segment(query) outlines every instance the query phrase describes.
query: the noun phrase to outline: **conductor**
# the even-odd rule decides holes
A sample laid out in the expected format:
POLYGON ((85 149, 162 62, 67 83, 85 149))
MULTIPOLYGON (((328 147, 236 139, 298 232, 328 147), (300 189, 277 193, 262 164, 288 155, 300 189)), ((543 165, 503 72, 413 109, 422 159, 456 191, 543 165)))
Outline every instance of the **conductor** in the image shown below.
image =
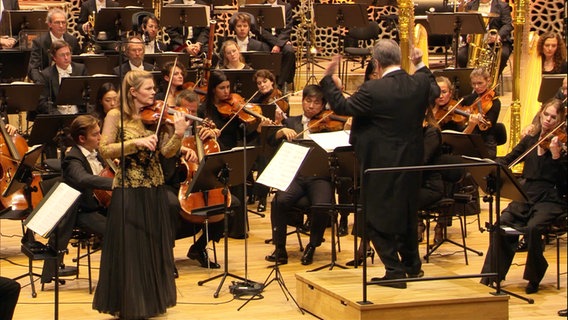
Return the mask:
MULTIPOLYGON (((373 49, 373 60, 378 66, 379 79, 365 82, 349 99, 344 98, 339 88, 335 85, 333 77, 341 60, 339 56, 334 57, 325 72, 325 77, 320 81, 326 99, 334 112, 340 115, 353 116, 353 121, 350 140, 362 169, 422 165, 424 151, 422 125, 426 108, 433 97, 439 97, 440 90, 431 71, 420 62, 422 54, 419 49, 414 49, 411 58, 417 70, 413 76, 401 69, 401 51, 397 43, 392 40, 380 39, 373 49)), ((362 202, 366 209, 367 215, 365 223, 366 231, 386 269, 385 276, 370 279, 374 281, 423 277, 418 249, 417 234, 417 197, 422 173, 406 171, 368 175, 362 182, 362 202)), ((403 289, 407 287, 405 281, 380 285, 403 289)))

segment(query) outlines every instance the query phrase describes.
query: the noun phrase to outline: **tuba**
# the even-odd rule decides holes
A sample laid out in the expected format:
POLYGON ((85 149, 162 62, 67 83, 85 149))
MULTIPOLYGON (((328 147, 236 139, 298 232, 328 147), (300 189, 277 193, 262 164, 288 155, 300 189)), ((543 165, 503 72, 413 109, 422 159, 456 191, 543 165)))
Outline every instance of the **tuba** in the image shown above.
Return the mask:
MULTIPOLYGON (((493 43, 488 42, 489 37, 498 35, 498 29, 491 29, 485 34, 479 34, 473 35, 473 40, 470 44, 468 62, 467 68, 483 68, 489 72, 492 80, 490 84, 492 87, 496 85, 498 81, 500 61, 501 57, 502 45, 500 41, 493 43)), ((482 16, 487 26, 492 15, 491 14, 482 16)))

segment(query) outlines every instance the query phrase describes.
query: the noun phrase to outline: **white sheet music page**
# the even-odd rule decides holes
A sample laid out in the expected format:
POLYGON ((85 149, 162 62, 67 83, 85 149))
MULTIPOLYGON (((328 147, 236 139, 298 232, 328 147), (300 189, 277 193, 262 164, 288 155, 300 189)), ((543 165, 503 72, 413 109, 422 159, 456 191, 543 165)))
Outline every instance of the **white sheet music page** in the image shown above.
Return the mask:
POLYGON ((66 213, 80 195, 80 192, 64 183, 59 183, 54 191, 49 193, 46 198, 43 199, 39 206, 34 209, 34 211, 26 221, 26 226, 36 233, 44 237, 50 232, 66 213))
POLYGON ((295 177, 302 163, 310 150, 311 148, 287 142, 284 142, 279 149, 260 176, 256 181, 257 182, 267 186, 275 188, 282 191, 286 191, 295 177))
POLYGON ((329 153, 335 150, 336 147, 350 146, 349 140, 350 132, 349 130, 342 130, 338 131, 319 133, 313 133, 309 135, 310 139, 317 143, 322 149, 329 153))

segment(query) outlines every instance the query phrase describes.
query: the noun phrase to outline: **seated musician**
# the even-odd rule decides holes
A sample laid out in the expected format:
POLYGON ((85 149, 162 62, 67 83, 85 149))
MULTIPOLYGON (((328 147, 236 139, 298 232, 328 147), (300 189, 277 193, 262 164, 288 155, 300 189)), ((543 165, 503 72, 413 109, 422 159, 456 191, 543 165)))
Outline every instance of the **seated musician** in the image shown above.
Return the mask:
POLYGON ((474 92, 463 99, 463 106, 469 106, 469 117, 463 132, 469 134, 480 134, 487 148, 489 158, 492 159, 496 158, 497 145, 494 126, 497 122, 501 107, 501 103, 494 91, 489 86, 491 79, 489 72, 481 67, 473 70, 470 76, 471 82, 474 92))
POLYGON ((33 40, 28 70, 28 76, 32 81, 37 83, 42 80, 40 72, 51 65, 52 57, 50 55, 52 44, 57 40, 64 41, 69 44, 70 51, 73 55, 77 55, 81 53, 81 47, 79 46, 77 38, 68 32, 67 27, 68 26, 67 15, 61 8, 53 8, 48 11, 46 21, 49 31, 42 34, 33 40))
MULTIPOLYGON (((104 8, 119 7, 120 5, 117 1, 109 0, 86 0, 81 3, 79 16, 77 19, 77 29, 85 38, 91 32, 93 27, 89 21, 89 17, 94 14, 94 17, 92 17, 96 23, 97 16, 101 9, 104 8)), ((104 31, 105 35, 100 35, 98 34, 94 36, 98 40, 115 40, 117 36, 115 30, 109 29, 104 31)))
POLYGON ((18 301, 21 288, 20 284, 16 281, 10 278, 0 276, 0 295, 2 298, 0 301, 0 319, 11 320, 13 319, 13 315, 18 301))
POLYGON ((155 69, 154 65, 144 62, 144 56, 145 52, 143 40, 138 36, 132 36, 128 38, 128 39, 124 49, 125 54, 128 60, 121 65, 114 68, 113 71, 115 75, 120 75, 124 76, 127 72, 133 70, 137 70, 154 71, 155 69))
MULTIPOLYGON (((168 27, 166 30, 170 38, 170 42, 171 50, 178 52, 184 51, 194 57, 196 57, 203 53, 207 53, 208 48, 207 47, 209 40, 209 34, 210 32, 209 27, 202 27, 184 26, 182 27, 168 27)), ((168 4, 183 4, 190 5, 194 4, 203 5, 209 5, 208 1, 196 0, 174 0, 168 4)))
MULTIPOLYGON (((167 94, 168 97, 167 106, 176 106, 176 97, 183 89, 184 80, 187 72, 185 68, 182 64, 178 62, 173 73, 173 77, 171 82, 169 94, 167 94)), ((168 89, 168 85, 170 81, 171 71, 174 64, 173 62, 169 62, 164 65, 162 71, 161 69, 163 80, 159 90, 155 97, 156 100, 164 100, 166 96, 166 90, 168 89)))
MULTIPOLYGON (((206 252, 207 239, 217 242, 220 240, 223 234, 223 221, 214 222, 208 224, 208 235, 207 237, 204 223, 194 223, 184 219, 180 213, 181 209, 178 196, 180 183, 186 180, 186 176, 181 176, 178 163, 181 157, 189 162, 198 163, 198 159, 196 151, 185 146, 183 144, 177 157, 167 158, 161 156, 160 161, 164 174, 165 182, 168 187, 168 201, 176 207, 174 214, 175 239, 179 239, 195 235, 202 231, 201 235, 189 249, 187 253, 187 257, 193 260, 197 260, 202 267, 207 268, 220 268, 219 264, 209 260, 207 250, 206 252)), ((184 90, 179 93, 175 99, 175 106, 186 109, 190 115, 197 115, 197 111, 199 103, 199 97, 192 91, 188 90, 184 90)), ((199 136, 204 142, 208 139, 215 139, 215 132, 211 129, 199 126, 199 136)), ((166 124, 161 141, 168 141, 168 135, 173 134, 173 127, 166 124)), ((239 205, 238 199, 232 199, 231 206, 234 207, 239 205)), ((194 135, 194 132, 187 132, 187 136, 184 139, 194 135)))
POLYGON ((98 90, 96 100, 93 114, 98 118, 101 123, 103 122, 106 115, 109 111, 113 109, 118 108, 119 104, 119 95, 118 90, 113 83, 107 82, 102 85, 98 90))
POLYGON ((568 70, 566 58, 566 45, 562 37, 558 34, 547 32, 539 37, 537 45, 537 51, 542 61, 542 74, 566 74, 568 70))
POLYGON ((267 0, 263 3, 275 6, 284 6, 285 12, 285 26, 282 28, 263 28, 259 39, 269 44, 272 48, 270 52, 275 53, 282 53, 282 64, 281 73, 278 80, 278 87, 283 88, 286 83, 293 83, 296 69, 296 65, 295 61, 296 57, 295 53, 290 41, 290 37, 293 25, 293 18, 292 5, 281 0, 267 0))
POLYGON ((222 45, 220 52, 222 58, 219 64, 219 69, 230 69, 234 70, 253 69, 248 65, 247 65, 239 47, 235 41, 231 40, 226 40, 222 45))
POLYGON ((148 15, 144 17, 140 26, 143 40, 145 47, 145 54, 159 53, 167 51, 167 47, 165 43, 157 39, 158 33, 160 29, 159 20, 153 15, 148 15))
POLYGON ((450 112, 451 108, 458 102, 452 99, 454 92, 454 86, 448 78, 443 76, 436 77, 436 81, 441 91, 440 96, 436 98, 432 111, 435 119, 438 123, 442 131, 443 130, 463 131, 465 124, 468 119, 462 115, 450 112))
MULTIPOLYGON (((277 260, 279 264, 285 264, 289 261, 286 249, 286 234, 288 214, 300 198, 307 196, 311 204, 330 204, 333 200, 333 189, 329 178, 315 177, 310 177, 298 175, 292 182, 288 191, 278 191, 272 201, 271 208, 272 237, 275 247, 274 252, 264 258, 268 261, 273 262, 277 260)), ((321 88, 316 85, 308 85, 303 89, 302 101, 303 115, 288 117, 285 121, 285 126, 268 139, 274 143, 285 140, 290 141, 299 138, 298 134, 306 129, 310 120, 324 109, 325 102, 321 88)), ((325 229, 330 219, 327 210, 317 209, 311 209, 310 240, 301 259, 303 265, 312 264, 316 247, 321 245, 325 229)))
MULTIPOLYGON (((93 189, 111 190, 113 178, 98 176, 103 169, 102 159, 97 153, 101 137, 101 133, 98 119, 90 115, 81 115, 74 119, 70 126, 70 134, 75 144, 69 151, 62 162, 63 179, 65 183, 81 192, 81 196, 76 204, 59 223, 56 230, 49 239, 48 245, 55 250, 60 251, 65 249, 75 227, 90 231, 102 238, 105 231, 106 219, 104 215, 106 211, 94 196, 93 189), (57 234, 57 244, 55 240, 55 234, 57 234)), ((42 284, 51 282, 55 275, 55 260, 45 260, 41 280, 42 284)), ((61 254, 59 262, 63 261, 61 254)))
MULTIPOLYGON (((524 232, 527 239, 528 251, 523 278, 529 281, 525 289, 526 294, 536 293, 543 278, 548 265, 543 253, 542 237, 549 225, 566 210, 566 201, 564 197, 566 193, 566 156, 561 142, 558 135, 564 133, 565 128, 558 129, 551 134, 552 139, 541 144, 537 143, 565 120, 565 110, 560 100, 553 99, 544 103, 539 114, 539 122, 532 132, 526 136, 505 157, 497 159, 500 164, 507 165, 517 162, 520 156, 527 153, 520 161, 524 161, 522 176, 525 181, 522 186, 528 197, 528 202, 513 201, 502 211, 500 220, 501 226, 507 226, 524 232), (531 152, 527 151, 536 146, 531 152)), ((504 279, 512 263, 517 246, 518 236, 511 236, 503 234, 499 229, 491 233, 495 240, 489 248, 481 273, 498 272, 500 279, 481 278, 481 283, 488 285, 504 279), (496 269, 496 259, 499 259, 499 270, 496 269), (500 247, 494 246, 500 242, 500 247), (496 237, 500 237, 498 243, 496 237)))
MULTIPOLYGON (((55 40, 52 44, 49 52, 54 63, 53 65, 42 70, 40 80, 44 87, 40 96, 39 103, 37 110, 37 114, 73 114, 86 112, 86 106, 82 105, 59 105, 56 100, 59 90, 62 78, 73 76, 87 76, 87 72, 86 67, 82 64, 71 61, 71 46, 63 40, 55 40)), ((33 115, 32 119, 36 116, 30 112, 28 119, 33 115)))
MULTIPOLYGON (((488 29, 490 30, 494 29, 498 31, 497 36, 491 36, 486 40, 488 44, 492 45, 496 43, 500 42, 502 47, 500 63, 497 76, 501 75, 503 70, 507 64, 508 60, 513 48, 513 43, 511 33, 513 29, 511 11, 509 4, 500 0, 473 0, 466 4, 465 11, 476 11, 485 14, 496 14, 496 18, 490 18, 488 29)), ((460 67, 467 67, 468 59, 469 46, 467 45, 458 50, 458 63, 460 67)))
POLYGON ((230 27, 235 33, 235 40, 241 52, 252 51, 259 51, 270 52, 270 46, 266 43, 265 43, 250 36, 254 33, 252 33, 251 27, 253 19, 249 13, 237 12, 230 20, 230 27))

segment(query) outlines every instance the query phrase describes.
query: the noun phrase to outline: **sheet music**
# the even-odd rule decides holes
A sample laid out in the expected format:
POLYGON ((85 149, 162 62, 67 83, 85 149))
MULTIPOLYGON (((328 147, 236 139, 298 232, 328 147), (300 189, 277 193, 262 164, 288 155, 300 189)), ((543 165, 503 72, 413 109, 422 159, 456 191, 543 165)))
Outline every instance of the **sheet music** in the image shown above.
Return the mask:
POLYGON ((286 191, 295 177, 299 169, 310 150, 310 148, 288 142, 284 142, 280 147, 277 152, 269 163, 256 182, 260 183, 267 186, 275 188, 282 191, 286 191))
POLYGON ((313 133, 308 136, 328 153, 333 152, 337 147, 350 146, 349 140, 350 132, 349 130, 342 130, 338 131, 319 133, 313 133))
POLYGON ((46 197, 42 201, 39 206, 35 208, 26 221, 25 225, 34 232, 44 237, 48 235, 78 198, 81 193, 77 190, 64 183, 59 183, 54 188, 53 192, 50 191, 46 197))

